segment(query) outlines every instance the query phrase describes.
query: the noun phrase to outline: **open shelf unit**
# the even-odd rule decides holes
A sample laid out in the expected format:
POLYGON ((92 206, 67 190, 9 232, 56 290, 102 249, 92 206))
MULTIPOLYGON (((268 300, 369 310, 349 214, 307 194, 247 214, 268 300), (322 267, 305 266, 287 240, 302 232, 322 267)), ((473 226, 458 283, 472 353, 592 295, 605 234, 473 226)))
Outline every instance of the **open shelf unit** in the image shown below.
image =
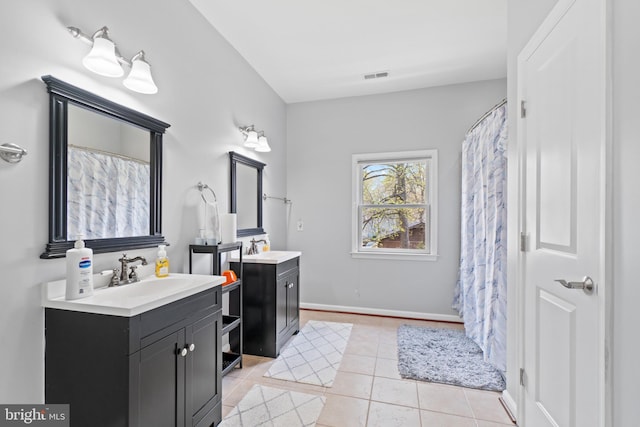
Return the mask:
POLYGON ((240 324, 241 320, 242 319, 238 316, 231 316, 223 315, 223 322, 222 333, 223 335, 227 333, 231 330, 235 328, 240 324))
POLYGON ((222 286, 222 294, 228 294, 228 314, 223 315, 222 328, 221 332, 222 336, 227 335, 230 347, 230 351, 226 352, 222 352, 222 374, 223 376, 236 367, 242 368, 243 340, 242 306, 243 308, 242 275, 242 242, 236 242, 232 243, 225 243, 217 245, 189 245, 189 272, 192 273, 192 254, 212 254, 212 270, 214 275, 221 275, 221 254, 234 251, 239 251, 239 267, 232 268, 239 279, 227 285, 222 286))

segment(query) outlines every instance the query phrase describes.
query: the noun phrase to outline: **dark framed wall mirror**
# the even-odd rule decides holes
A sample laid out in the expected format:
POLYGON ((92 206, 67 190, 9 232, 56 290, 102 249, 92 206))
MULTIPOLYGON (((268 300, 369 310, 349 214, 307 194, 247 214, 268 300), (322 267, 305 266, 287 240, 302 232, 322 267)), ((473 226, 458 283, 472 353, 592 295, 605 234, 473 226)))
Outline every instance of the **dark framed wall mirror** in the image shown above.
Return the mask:
POLYGON ((263 170, 266 164, 231 151, 229 152, 230 166, 230 213, 236 213, 237 219, 237 237, 257 235, 265 233, 263 226, 263 170))
POLYGON ((79 235, 83 235, 87 246, 97 253, 152 247, 166 243, 161 231, 162 181, 162 146, 163 134, 170 125, 161 121, 103 98, 50 76, 42 76, 49 92, 50 110, 49 214, 49 241, 40 257, 45 259, 63 257, 79 235))

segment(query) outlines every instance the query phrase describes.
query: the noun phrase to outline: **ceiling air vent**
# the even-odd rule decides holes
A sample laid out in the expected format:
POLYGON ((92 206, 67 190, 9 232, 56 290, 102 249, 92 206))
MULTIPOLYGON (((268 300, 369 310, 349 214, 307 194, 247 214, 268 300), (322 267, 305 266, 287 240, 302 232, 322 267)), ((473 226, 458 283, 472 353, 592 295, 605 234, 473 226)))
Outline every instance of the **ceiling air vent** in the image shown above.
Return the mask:
POLYGON ((367 80, 382 78, 388 77, 389 73, 386 71, 382 72, 379 72, 367 74, 364 75, 364 79, 367 80))

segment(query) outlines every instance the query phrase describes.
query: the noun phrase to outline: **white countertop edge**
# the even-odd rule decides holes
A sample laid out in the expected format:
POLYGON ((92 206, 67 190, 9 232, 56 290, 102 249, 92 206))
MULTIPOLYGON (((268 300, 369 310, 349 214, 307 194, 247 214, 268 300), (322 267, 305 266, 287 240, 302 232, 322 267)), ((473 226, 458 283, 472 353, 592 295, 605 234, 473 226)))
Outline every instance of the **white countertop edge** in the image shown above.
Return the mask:
MULTIPOLYGON (((265 251, 267 252, 262 252, 256 255, 243 255, 243 262, 246 263, 278 264, 301 256, 303 254, 299 251, 265 251)), ((240 258, 233 256, 229 258, 231 262, 238 262, 240 258)))
MULTIPOLYGON (((172 273, 169 277, 191 276, 200 276, 207 278, 207 282, 199 284, 172 294, 139 305, 131 308, 92 304, 92 297, 73 300, 66 300, 64 295, 66 282, 64 279, 52 282, 45 282, 42 286, 42 307, 48 308, 62 309, 72 311, 128 317, 132 317, 201 292, 221 285, 226 280, 223 276, 203 275, 193 275, 176 273, 172 273)), ((131 284, 126 286, 135 286, 135 284, 131 284)))

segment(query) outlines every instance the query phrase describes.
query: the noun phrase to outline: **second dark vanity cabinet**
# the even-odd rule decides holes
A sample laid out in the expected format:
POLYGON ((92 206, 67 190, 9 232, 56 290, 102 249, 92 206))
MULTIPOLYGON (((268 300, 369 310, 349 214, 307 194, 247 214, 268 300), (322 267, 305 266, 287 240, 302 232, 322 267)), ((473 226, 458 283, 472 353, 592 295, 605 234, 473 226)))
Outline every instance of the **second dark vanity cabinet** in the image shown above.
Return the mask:
POLYGON ((292 335, 299 332, 299 256, 277 264, 256 263, 246 262, 243 265, 243 353, 271 357, 278 357, 282 347, 292 335))
POLYGON ((46 347, 45 360, 45 399, 47 403, 70 403, 71 427, 93 426, 126 427, 207 427, 217 425, 221 419, 221 329, 222 325, 221 290, 219 286, 132 317, 125 317, 45 308, 46 347))

